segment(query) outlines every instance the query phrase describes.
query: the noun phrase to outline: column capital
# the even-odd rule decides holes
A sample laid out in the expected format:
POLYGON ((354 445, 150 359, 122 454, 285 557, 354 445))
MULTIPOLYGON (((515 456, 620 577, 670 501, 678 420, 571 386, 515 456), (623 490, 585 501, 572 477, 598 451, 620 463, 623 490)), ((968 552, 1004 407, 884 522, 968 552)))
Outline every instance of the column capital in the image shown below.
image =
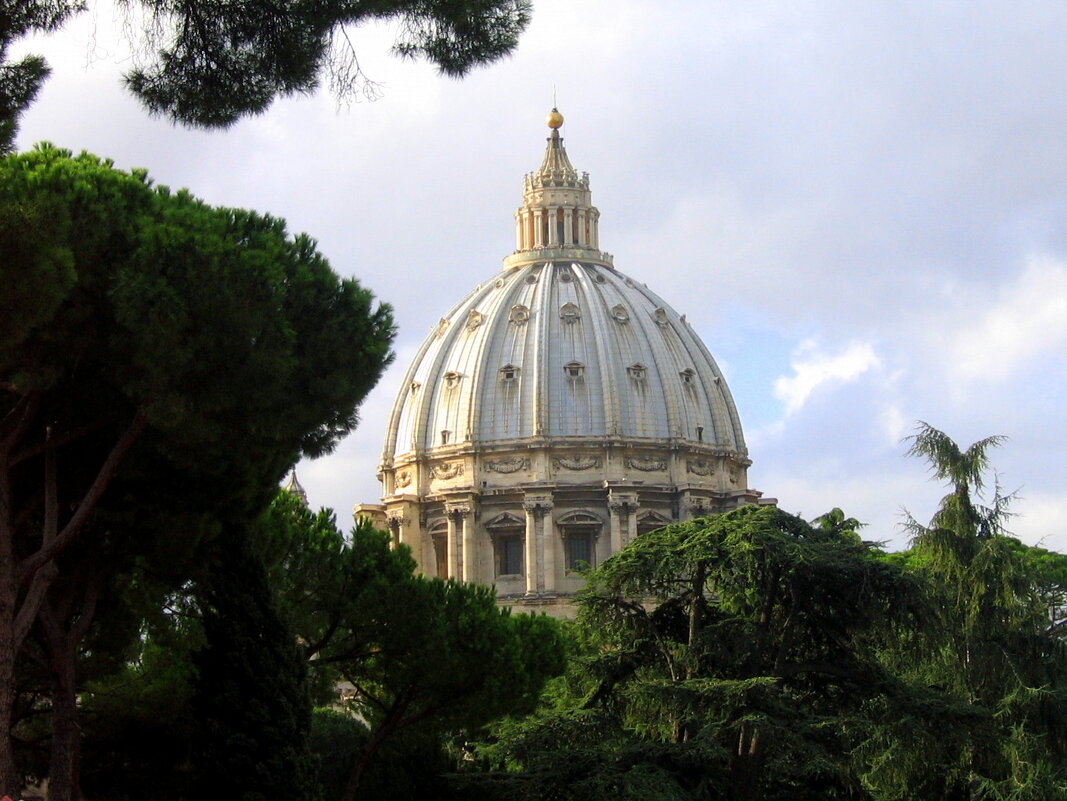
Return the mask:
POLYGON ((445 505, 446 516, 454 520, 458 521, 471 514, 472 509, 470 504, 459 502, 447 502, 445 505))
POLYGON ((554 508, 554 504, 550 495, 528 495, 524 498, 523 505, 524 510, 539 516, 546 514, 554 508))

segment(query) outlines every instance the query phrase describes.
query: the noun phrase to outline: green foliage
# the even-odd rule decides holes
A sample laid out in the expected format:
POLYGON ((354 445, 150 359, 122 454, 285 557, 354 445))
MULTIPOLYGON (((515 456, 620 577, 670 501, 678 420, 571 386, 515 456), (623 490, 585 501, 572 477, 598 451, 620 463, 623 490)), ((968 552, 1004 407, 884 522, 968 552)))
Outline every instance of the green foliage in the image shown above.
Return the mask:
POLYGON ((191 703, 198 727, 192 753, 193 771, 192 794, 201 797, 215 796, 250 801, 263 801, 278 797, 294 799, 312 798, 313 766, 308 745, 310 714, 306 683, 306 666, 290 632, 275 613, 264 569, 236 532, 218 553, 220 569, 195 592, 202 610, 206 647, 193 656, 198 675, 191 703))
POLYGON ((144 171, 121 172, 108 162, 42 145, 32 152, 0 159, 0 280, 16 289, 0 296, 0 482, 10 493, 0 511, 0 548, 11 571, 0 571, 0 721, 0 787, 17 786, 6 742, 15 689, 13 662, 54 580, 68 597, 78 596, 79 560, 62 558, 76 546, 112 560, 100 569, 123 569, 148 552, 184 556, 205 532, 255 515, 270 500, 280 476, 300 454, 321 455, 356 424, 356 408, 388 362, 392 325, 389 311, 353 280, 339 280, 307 236, 289 236, 282 221, 250 212, 209 207, 188 194, 152 186, 144 171))
MULTIPOLYGON (((1003 437, 988 437, 963 450, 944 434, 922 422, 908 453, 929 460, 933 475, 951 485, 927 527, 909 517, 908 526, 913 536, 911 551, 902 558, 926 581, 934 612, 925 626, 925 647, 916 649, 912 640, 886 652, 886 658, 902 674, 948 690, 957 701, 984 718, 982 724, 973 728, 968 746, 940 764, 947 796, 960 796, 973 790, 979 798, 1018 799, 1034 797, 1067 798, 1062 788, 1067 784, 1067 654, 1051 623, 1048 610, 1057 606, 1056 594, 1066 558, 1027 548, 1003 533, 1010 496, 1004 498, 997 487, 987 506, 981 503, 990 448, 1003 442, 1003 437)), ((930 738, 921 744, 923 760, 930 760, 930 738)))
POLYGON ((21 61, 13 63, 7 60, 10 46, 17 40, 33 32, 51 32, 60 27, 71 14, 84 8, 84 3, 77 0, 0 0, 0 121, 0 156, 12 150, 20 115, 32 102, 50 71, 44 59, 35 55, 25 56, 21 61))
POLYGON ((153 113, 164 113, 178 121, 201 126, 226 127, 245 115, 264 111, 276 97, 309 92, 318 87, 320 74, 331 67, 333 83, 343 94, 358 87, 361 77, 352 53, 337 45, 347 40, 345 29, 365 22, 391 20, 398 23, 401 34, 394 48, 400 56, 428 58, 446 75, 461 76, 473 66, 490 62, 510 53, 530 18, 528 0, 460 0, 456 2, 424 2, 420 0, 392 0, 365 5, 334 1, 311 3, 245 3, 228 0, 208 6, 199 0, 168 0, 146 4, 154 25, 165 32, 151 43, 159 48, 153 64, 131 71, 126 82, 153 113))
MULTIPOLYGON (((330 512, 311 513, 296 496, 281 490, 255 529, 255 548, 264 559, 280 612, 294 629, 319 688, 330 689, 341 679, 353 690, 347 697, 348 713, 367 723, 367 734, 359 739, 346 780, 350 794, 360 787, 367 795, 405 749, 424 749, 419 764, 437 764, 440 738, 450 731, 475 729, 504 714, 519 714, 532 710, 547 679, 563 670, 563 640, 557 623, 545 617, 514 615, 497 604, 492 588, 415 576, 415 564, 406 546, 393 546, 389 535, 361 521, 347 540, 341 535, 330 512)), ((336 774, 336 761, 328 772, 336 774)))
POLYGON ((218 481, 255 470, 260 486, 270 486, 298 453, 321 455, 356 424, 356 406, 388 363, 392 325, 387 307, 373 308, 372 296, 352 280, 340 281, 306 236, 288 237, 283 221, 249 212, 208 207, 187 193, 152 187, 143 172, 123 173, 97 158, 44 147, 0 163, 0 219, 29 225, 1 240, 13 249, 0 254, 0 280, 20 289, 0 298, 0 319, 10 326, 0 344, 0 384, 9 388, 3 398, 5 411, 30 392, 50 393, 45 399, 66 428, 92 424, 105 405, 113 418, 135 413, 145 416, 161 451, 181 466, 209 472, 218 481))
MULTIPOLYGON (((243 117, 265 111, 276 97, 314 92, 325 74, 339 98, 350 98, 361 89, 371 97, 378 90, 362 73, 347 30, 364 23, 394 21, 400 32, 393 51, 404 58, 427 58, 447 76, 462 76, 475 66, 492 62, 511 52, 530 19, 530 0, 455 0, 448 2, 392 0, 358 4, 336 0, 313 2, 241 2, 237 0, 142 0, 134 12, 146 15, 140 42, 133 43, 145 63, 126 74, 126 84, 152 112, 185 124, 206 127, 228 127, 243 117)), ((6 61, 10 44, 31 33, 53 31, 87 5, 79 0, 0 0, 0 149, 0 154, 11 150, 19 117, 32 101, 50 70, 40 56, 28 56, 16 64, 6 61)))
MULTIPOLYGON (((872 708, 880 704, 887 720, 899 714, 898 698, 909 698, 915 689, 887 674, 878 657, 881 646, 894 631, 910 629, 924 609, 920 585, 855 534, 858 524, 837 510, 822 517, 817 528, 776 508, 750 506, 722 515, 668 526, 643 536, 590 573, 579 616, 578 653, 566 680, 555 686, 555 695, 534 717, 496 728, 497 742, 481 751, 498 768, 522 769, 535 777, 525 798, 656 797, 698 799, 786 799, 863 798, 861 772, 851 752, 867 739, 872 708)), ((946 708, 935 700, 926 711, 913 703, 912 714, 926 714, 929 729, 946 708)))

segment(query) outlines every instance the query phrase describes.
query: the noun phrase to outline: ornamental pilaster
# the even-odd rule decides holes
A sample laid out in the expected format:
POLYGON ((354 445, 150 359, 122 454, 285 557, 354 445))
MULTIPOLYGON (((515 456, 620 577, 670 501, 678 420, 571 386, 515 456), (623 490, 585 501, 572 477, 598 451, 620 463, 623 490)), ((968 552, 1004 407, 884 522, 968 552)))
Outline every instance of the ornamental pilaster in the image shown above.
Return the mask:
POLYGON ((636 537, 636 514, 639 507, 635 493, 621 492, 613 489, 609 491, 608 506, 611 516, 612 553, 616 553, 623 548, 636 537))
MULTIPOLYGON (((445 509, 447 522, 447 539, 446 543, 448 578, 463 579, 463 549, 471 535, 470 526, 471 507, 466 503, 446 503, 445 509)), ((473 554, 466 562, 473 562, 473 554)))
POLYGON ((551 529, 550 511, 553 507, 552 498, 548 495, 526 495, 523 506, 526 517, 525 538, 526 595, 533 596, 543 592, 555 592, 555 552, 546 557, 545 521, 548 520, 551 529), (547 578, 551 566, 551 577, 547 578))

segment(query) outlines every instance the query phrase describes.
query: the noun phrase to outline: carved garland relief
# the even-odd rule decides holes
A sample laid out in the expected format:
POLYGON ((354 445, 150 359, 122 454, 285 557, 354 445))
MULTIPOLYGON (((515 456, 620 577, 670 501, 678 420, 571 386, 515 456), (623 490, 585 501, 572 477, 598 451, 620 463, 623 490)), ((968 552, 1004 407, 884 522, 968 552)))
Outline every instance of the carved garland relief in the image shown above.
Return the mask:
POLYGON ((626 466, 630 468, 645 472, 663 471, 667 467, 665 460, 656 458, 628 457, 625 461, 626 466))
POLYGON ((432 466, 430 469, 433 477, 437 479, 445 480, 453 478, 463 474, 463 462, 450 462, 432 466))
POLYGON ((593 456, 585 457, 578 455, 572 456, 560 456, 553 459, 554 465, 558 468, 576 471, 582 471, 595 468, 601 467, 601 458, 593 456))
POLYGON ((508 474, 524 470, 528 470, 530 466, 530 460, 527 458, 514 457, 494 460, 486 460, 484 463, 485 468, 490 471, 504 474, 508 474))
POLYGON ((712 471, 712 466, 707 460, 687 460, 687 469, 689 473, 701 476, 710 476, 712 471))

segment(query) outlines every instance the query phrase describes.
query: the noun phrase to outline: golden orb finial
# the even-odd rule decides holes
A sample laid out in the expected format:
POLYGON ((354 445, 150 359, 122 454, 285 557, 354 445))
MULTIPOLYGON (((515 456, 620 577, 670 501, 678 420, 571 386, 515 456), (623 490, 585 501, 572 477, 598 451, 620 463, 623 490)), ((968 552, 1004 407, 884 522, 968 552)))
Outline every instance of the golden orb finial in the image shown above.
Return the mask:
POLYGON ((554 130, 558 129, 563 125, 564 119, 563 115, 559 112, 557 108, 553 107, 546 118, 546 123, 548 127, 554 130))

